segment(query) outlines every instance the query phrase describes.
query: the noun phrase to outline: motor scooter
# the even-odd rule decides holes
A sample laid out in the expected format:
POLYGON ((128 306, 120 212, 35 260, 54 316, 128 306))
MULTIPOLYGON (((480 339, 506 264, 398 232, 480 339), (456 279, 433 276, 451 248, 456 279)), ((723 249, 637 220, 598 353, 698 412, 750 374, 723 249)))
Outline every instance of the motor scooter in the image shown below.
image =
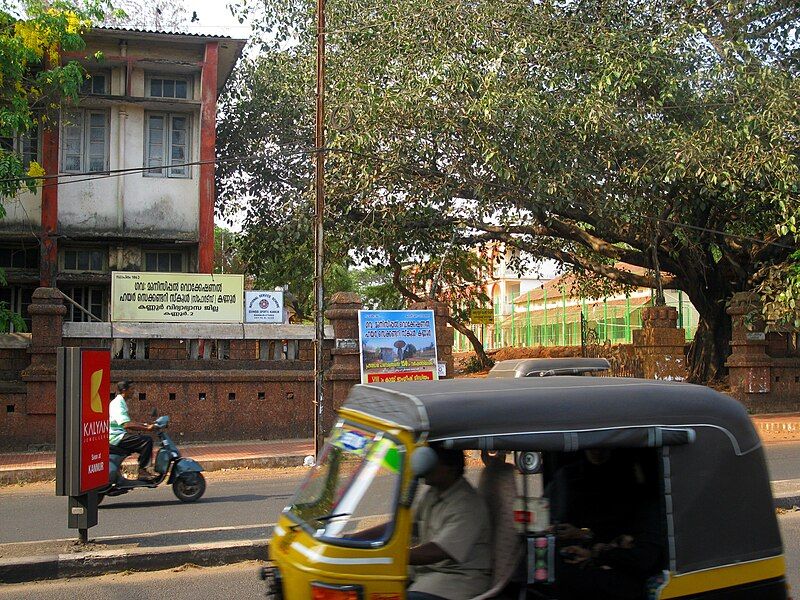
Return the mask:
POLYGON ((157 418, 154 423, 157 434, 160 440, 160 446, 157 452, 154 467, 157 476, 152 482, 126 478, 122 472, 122 463, 129 454, 117 446, 110 445, 110 461, 109 486, 98 491, 98 504, 107 496, 118 496, 139 488, 155 488, 165 481, 170 484, 176 497, 183 502, 194 502, 204 494, 206 487, 202 466, 191 458, 182 457, 179 450, 166 431, 170 420, 168 416, 164 415, 157 418))

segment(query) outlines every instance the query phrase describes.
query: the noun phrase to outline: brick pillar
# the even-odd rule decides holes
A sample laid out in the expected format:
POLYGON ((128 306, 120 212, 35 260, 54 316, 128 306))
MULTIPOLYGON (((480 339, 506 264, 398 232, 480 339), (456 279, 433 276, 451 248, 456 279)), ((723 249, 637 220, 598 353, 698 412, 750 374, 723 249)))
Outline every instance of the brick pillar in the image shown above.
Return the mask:
POLYGON ((684 350, 685 344, 685 329, 677 327, 678 313, 676 308, 667 306, 642 308, 642 329, 633 332, 633 344, 637 355, 641 361, 644 375, 647 379, 683 380, 686 376, 686 367, 684 350))
POLYGON ((336 292, 331 298, 328 309, 325 315, 332 325, 336 341, 331 351, 332 363, 327 372, 328 385, 326 391, 330 390, 328 397, 325 418, 326 428, 330 423, 335 411, 343 404, 352 386, 361 382, 360 369, 360 349, 358 343, 359 336, 358 325, 358 311, 363 308, 360 296, 356 293, 350 292, 336 292))
MULTIPOLYGON (((21 374, 22 380, 26 383, 27 393, 27 414, 54 415, 56 403, 56 356, 57 348, 62 345, 63 322, 66 311, 61 294, 57 289, 40 287, 35 290, 32 296, 32 302, 28 309, 32 321, 31 334, 31 344, 29 348, 30 364, 21 374)), ((49 436, 54 438, 54 426, 49 436)))
POLYGON ((773 361, 767 354, 767 342, 765 331, 765 323, 762 316, 760 300, 754 292, 738 292, 731 298, 727 311, 732 320, 732 338, 731 342, 732 353, 725 364, 729 370, 729 381, 732 394, 740 400, 763 400, 771 391, 771 369, 773 361))
POLYGON ((448 305, 434 300, 425 300, 417 303, 413 303, 408 307, 412 310, 422 310, 429 309, 434 311, 438 362, 446 364, 446 375, 440 379, 449 379, 453 377, 454 371, 454 359, 453 355, 454 337, 454 329, 448 325, 447 320, 450 315, 450 309, 448 305))

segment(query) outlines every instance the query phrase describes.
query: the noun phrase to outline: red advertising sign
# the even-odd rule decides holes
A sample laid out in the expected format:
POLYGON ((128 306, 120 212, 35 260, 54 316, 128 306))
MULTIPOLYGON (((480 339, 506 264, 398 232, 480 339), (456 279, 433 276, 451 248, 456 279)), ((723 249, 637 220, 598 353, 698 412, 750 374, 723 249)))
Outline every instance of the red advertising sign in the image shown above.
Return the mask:
POLYGON ((381 373, 367 373, 367 383, 392 382, 426 381, 435 379, 435 375, 434 371, 402 371, 404 372, 381 373))
POLYGON ((80 492, 85 493, 106 485, 109 477, 109 414, 110 392, 110 352, 106 350, 82 350, 81 355, 81 408, 80 431, 80 492))

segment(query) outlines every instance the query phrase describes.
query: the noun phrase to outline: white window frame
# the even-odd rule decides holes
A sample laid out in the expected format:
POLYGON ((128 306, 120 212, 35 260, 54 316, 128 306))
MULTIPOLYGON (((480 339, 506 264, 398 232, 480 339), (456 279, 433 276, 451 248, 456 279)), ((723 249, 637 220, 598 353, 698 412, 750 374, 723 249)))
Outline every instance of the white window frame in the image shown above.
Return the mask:
POLYGON ((184 273, 188 272, 188 258, 185 252, 172 249, 162 248, 145 248, 142 252, 143 258, 142 271, 147 271, 147 256, 150 254, 156 254, 156 263, 158 263, 158 254, 180 255, 181 265, 180 264, 181 271, 167 271, 174 273, 184 273))
POLYGON ((67 247, 60 250, 60 270, 66 272, 87 272, 104 273, 108 271, 108 250, 102 247, 67 247), (91 255, 89 259, 89 268, 85 269, 79 269, 76 264, 75 269, 66 265, 66 256, 67 252, 73 252, 77 253, 84 252, 101 252, 101 265, 100 269, 93 269, 91 263, 91 255))
POLYGON ((190 77, 171 75, 149 74, 146 79, 145 97, 172 100, 192 100, 194 96, 193 89, 193 79, 190 77), (181 82, 186 84, 186 97, 176 96, 175 94, 176 87, 175 82, 181 82), (162 83, 162 95, 152 95, 152 84, 153 80, 160 80, 162 83), (169 96, 163 94, 163 81, 169 81, 173 82, 173 95, 169 96))
POLYGON ((67 110, 62 114, 60 134, 61 140, 61 171, 67 173, 106 173, 109 169, 110 125, 110 114, 109 110, 83 109, 67 110), (103 154, 103 164, 101 169, 91 169, 90 141, 91 139, 92 119, 95 115, 102 117, 104 125, 103 154), (68 138, 67 133, 68 128, 78 129, 79 137, 78 143, 80 154, 67 153, 68 138), (79 168, 68 168, 67 164, 68 156, 79 156, 79 168), (76 116, 80 116, 80 123, 71 122, 76 116))
POLYGON ((192 160, 192 115, 188 113, 175 113, 155 112, 147 111, 145 115, 144 142, 144 167, 148 169, 142 172, 145 177, 161 177, 190 179, 192 175, 192 168, 189 164, 192 160), (173 137, 174 133, 173 121, 178 117, 186 120, 185 135, 185 151, 183 163, 172 164, 173 137), (162 156, 160 163, 154 162, 159 159, 151 157, 151 121, 153 117, 162 118, 164 124, 161 137, 162 156))

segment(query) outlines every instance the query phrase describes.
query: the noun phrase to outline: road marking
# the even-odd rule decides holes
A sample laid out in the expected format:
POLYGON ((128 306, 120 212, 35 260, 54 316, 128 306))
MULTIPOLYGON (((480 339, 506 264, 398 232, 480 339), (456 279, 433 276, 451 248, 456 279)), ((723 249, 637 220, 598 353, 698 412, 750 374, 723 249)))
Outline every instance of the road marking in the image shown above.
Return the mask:
MULTIPOLYGON (((263 524, 236 526, 228 526, 208 528, 195 529, 173 530, 135 534, 106 536, 94 538, 95 542, 133 538, 149 538, 166 535, 173 535, 195 533, 204 533, 239 530, 248 530, 264 528, 274 528, 276 524, 272 523, 268 524, 263 524)), ((19 542, 15 542, 0 544, 0 549, 4 546, 16 546, 58 542, 72 542, 76 540, 73 538, 51 539, 19 542)))

